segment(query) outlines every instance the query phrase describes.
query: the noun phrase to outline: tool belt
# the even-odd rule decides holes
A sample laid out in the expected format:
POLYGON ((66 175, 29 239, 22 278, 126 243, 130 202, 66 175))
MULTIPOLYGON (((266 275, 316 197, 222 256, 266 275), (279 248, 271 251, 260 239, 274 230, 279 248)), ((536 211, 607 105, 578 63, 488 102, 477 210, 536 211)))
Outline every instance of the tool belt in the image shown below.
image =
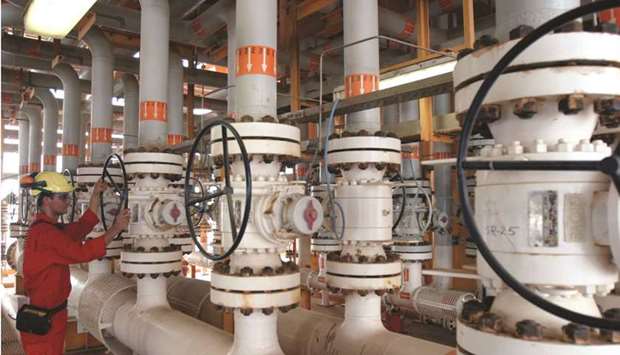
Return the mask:
POLYGON ((67 308, 67 300, 61 304, 51 309, 47 309, 28 304, 22 306, 17 313, 16 322, 16 327, 19 331, 39 335, 44 335, 48 333, 51 328, 53 315, 67 308))

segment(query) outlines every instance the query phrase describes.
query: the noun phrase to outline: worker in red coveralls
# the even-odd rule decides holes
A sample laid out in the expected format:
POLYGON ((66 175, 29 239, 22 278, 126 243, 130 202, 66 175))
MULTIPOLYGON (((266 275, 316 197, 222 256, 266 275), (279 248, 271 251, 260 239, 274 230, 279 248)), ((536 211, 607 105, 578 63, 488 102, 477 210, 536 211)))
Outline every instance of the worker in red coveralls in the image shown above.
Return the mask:
POLYGON ((58 223, 59 217, 67 212, 72 192, 74 188, 63 175, 55 172, 41 172, 34 177, 32 193, 37 199, 38 212, 30 226, 25 244, 23 269, 25 290, 30 299, 30 304, 50 310, 61 309, 52 316, 51 329, 46 335, 39 335, 21 332, 22 344, 27 355, 55 355, 62 354, 64 350, 64 341, 67 323, 67 315, 66 302, 71 290, 69 264, 82 263, 104 257, 106 252, 106 247, 119 233, 127 228, 129 220, 129 210, 121 211, 108 231, 98 238, 83 240, 99 221, 97 213, 100 200, 100 194, 107 189, 107 184, 101 180, 96 183, 87 209, 78 222, 66 224, 58 223))

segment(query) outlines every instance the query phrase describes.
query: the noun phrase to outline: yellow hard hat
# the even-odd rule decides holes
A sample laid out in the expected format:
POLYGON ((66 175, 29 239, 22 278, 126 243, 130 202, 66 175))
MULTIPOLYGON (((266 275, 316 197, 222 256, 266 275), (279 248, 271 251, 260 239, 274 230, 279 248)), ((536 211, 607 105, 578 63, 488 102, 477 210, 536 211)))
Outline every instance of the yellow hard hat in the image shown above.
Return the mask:
POLYGON ((34 177, 34 181, 31 187, 31 194, 34 196, 38 196, 42 190, 51 193, 63 193, 72 192, 74 188, 70 181, 68 181, 65 175, 55 172, 45 171, 39 173, 34 177))

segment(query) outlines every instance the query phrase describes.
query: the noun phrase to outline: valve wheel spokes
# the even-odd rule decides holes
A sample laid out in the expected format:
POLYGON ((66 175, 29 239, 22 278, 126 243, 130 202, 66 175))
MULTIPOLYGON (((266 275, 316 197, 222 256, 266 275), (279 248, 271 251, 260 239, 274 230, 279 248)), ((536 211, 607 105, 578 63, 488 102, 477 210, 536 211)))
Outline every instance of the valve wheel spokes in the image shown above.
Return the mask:
POLYGON ((75 191, 75 182, 74 175, 70 169, 66 169, 63 171, 63 175, 67 175, 70 179, 70 183, 74 189, 72 192, 72 202, 71 211, 68 223, 72 223, 74 221, 77 202, 77 195, 75 191))
MULTIPOLYGON (((128 207, 128 179, 124 163, 121 157, 117 154, 113 153, 107 157, 103 165, 102 177, 105 181, 109 182, 115 192, 120 196, 119 207, 114 215, 114 221, 122 209, 128 207), (119 186, 114 180, 111 174, 109 173, 108 168, 113 159, 117 160, 121 169, 123 180, 122 186, 119 186)), ((100 205, 101 221, 105 231, 109 229, 108 228, 105 217, 103 193, 100 196, 100 205)), ((117 236, 120 237, 122 233, 117 236)))
POLYGON ((189 233, 201 254, 210 260, 217 261, 225 259, 235 251, 241 242, 249 220, 251 207, 251 203, 252 181, 250 167, 250 159, 242 139, 232 124, 225 119, 218 118, 214 118, 205 122, 205 126, 197 136, 192 146, 189 156, 185 178, 185 203, 186 215, 189 233), (223 196, 226 196, 226 201, 233 243, 230 248, 220 255, 208 252, 200 243, 196 235, 194 227, 191 218, 192 214, 190 209, 196 207, 196 204, 205 203, 223 196), (211 193, 202 193, 200 198, 191 198, 192 193, 189 188, 195 158, 197 151, 204 136, 217 126, 221 126, 222 146, 223 172, 223 178, 224 186, 216 191, 211 193), (233 198, 234 190, 231 181, 231 155, 229 149, 229 142, 228 133, 231 133, 239 148, 241 160, 244 168, 245 182, 245 187, 244 208, 239 219, 239 226, 237 226, 237 219, 234 212, 235 208, 235 202, 233 198))

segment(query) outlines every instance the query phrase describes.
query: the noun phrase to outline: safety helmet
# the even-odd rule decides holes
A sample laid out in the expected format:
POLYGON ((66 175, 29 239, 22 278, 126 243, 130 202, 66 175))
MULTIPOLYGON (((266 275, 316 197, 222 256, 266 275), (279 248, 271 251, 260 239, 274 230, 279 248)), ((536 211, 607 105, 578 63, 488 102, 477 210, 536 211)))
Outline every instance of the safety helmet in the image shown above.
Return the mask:
POLYGON ((41 191, 45 191, 51 193, 65 193, 74 191, 74 186, 70 183, 64 175, 56 172, 45 171, 34 175, 32 183, 30 187, 31 189, 31 194, 35 197, 39 195, 41 191))

